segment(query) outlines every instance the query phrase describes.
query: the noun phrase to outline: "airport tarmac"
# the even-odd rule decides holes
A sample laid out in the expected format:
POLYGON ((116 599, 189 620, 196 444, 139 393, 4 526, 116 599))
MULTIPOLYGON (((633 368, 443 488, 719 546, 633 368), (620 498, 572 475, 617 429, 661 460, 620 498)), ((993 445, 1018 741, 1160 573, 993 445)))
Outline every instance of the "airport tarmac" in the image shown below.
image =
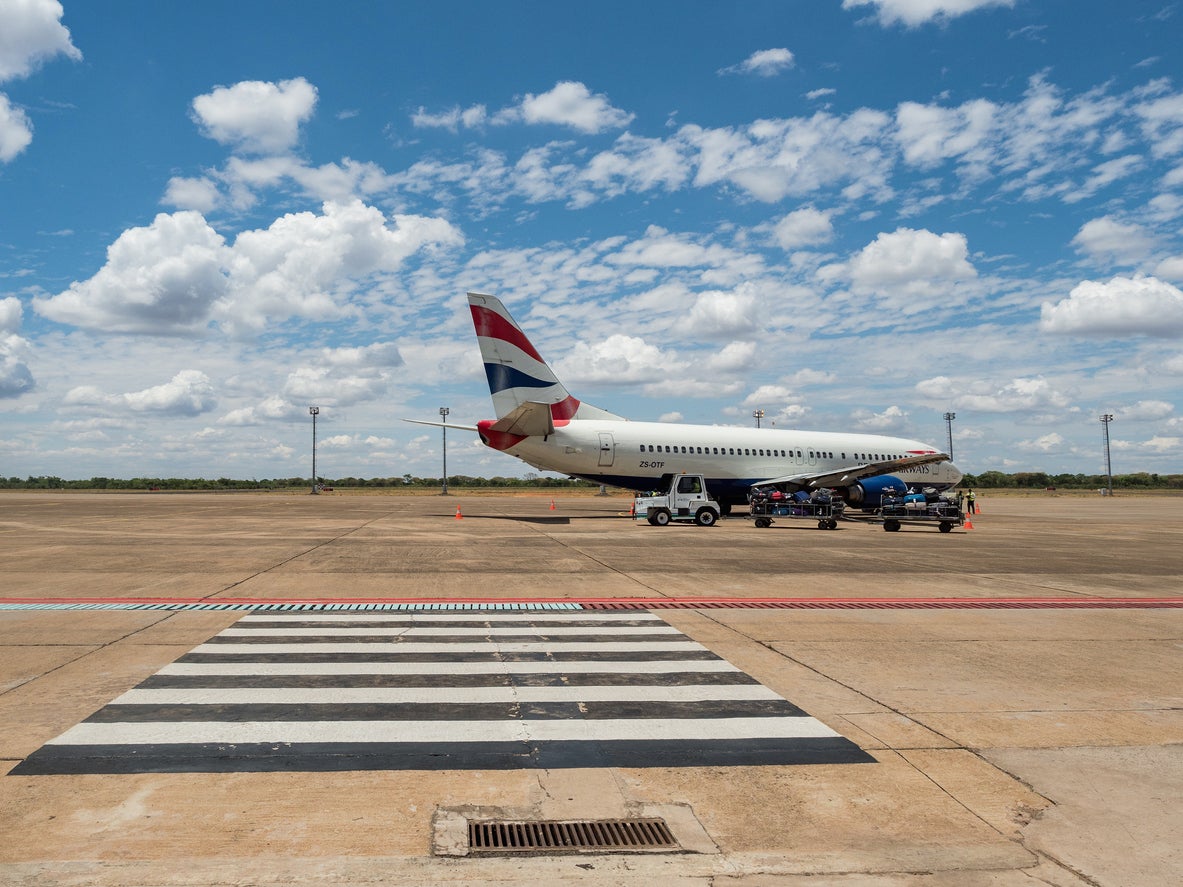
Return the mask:
MULTIPOLYGON (((865 524, 821 532, 811 522, 780 522, 766 530, 734 517, 713 528, 639 526, 627 518, 629 498, 585 496, 216 494, 3 492, 0 503, 0 877, 4 885, 552 884, 835 885, 1163 885, 1183 882, 1183 497, 1057 495, 980 497, 972 529, 905 528, 896 534, 865 524), (33 765, 77 730, 108 729, 125 693, 152 688, 221 644, 230 650, 252 623, 352 614, 383 626, 448 602, 448 629, 499 604, 515 624, 541 620, 537 608, 570 606, 580 619, 625 624, 735 674, 735 682, 782 699, 763 718, 793 715, 860 754, 787 763, 649 762, 612 753, 614 737, 594 739, 542 766, 498 765, 457 747, 446 766, 309 768, 290 755, 282 768, 249 765, 218 769, 216 752, 190 773, 132 760, 121 772, 100 772, 80 757, 57 772, 33 765), (553 853, 486 856, 469 850, 466 823, 479 820, 630 820, 662 818, 676 840, 675 852, 553 853), (304 602, 308 610, 260 610, 278 602, 304 602)), ((524 729, 578 729, 585 722, 547 701, 524 729)), ((697 720, 688 707, 680 735, 753 720, 719 709, 697 720)), ((740 752, 749 740, 742 731, 720 743, 740 752)), ((596 717, 593 700, 578 703, 588 724, 596 717)), ((479 655, 462 642, 460 659, 479 655)))

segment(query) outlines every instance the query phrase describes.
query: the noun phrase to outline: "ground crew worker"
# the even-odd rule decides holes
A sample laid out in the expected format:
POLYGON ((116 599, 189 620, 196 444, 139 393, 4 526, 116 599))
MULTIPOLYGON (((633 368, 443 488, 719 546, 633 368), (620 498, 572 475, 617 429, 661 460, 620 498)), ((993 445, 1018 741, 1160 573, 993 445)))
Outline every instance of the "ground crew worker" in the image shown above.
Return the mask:
POLYGON ((967 493, 967 504, 966 513, 971 514, 976 514, 976 496, 973 490, 971 488, 967 493))

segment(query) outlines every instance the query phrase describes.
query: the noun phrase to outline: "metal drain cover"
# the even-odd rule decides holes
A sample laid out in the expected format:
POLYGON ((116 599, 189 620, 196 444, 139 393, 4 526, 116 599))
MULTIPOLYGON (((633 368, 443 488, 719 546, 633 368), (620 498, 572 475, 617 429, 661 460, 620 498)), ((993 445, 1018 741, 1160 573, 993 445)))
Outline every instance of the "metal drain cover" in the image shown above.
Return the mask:
POLYGON ((473 854, 561 853, 603 852, 670 852, 682 849, 662 818, 641 818, 635 819, 585 820, 468 820, 468 851, 473 854))

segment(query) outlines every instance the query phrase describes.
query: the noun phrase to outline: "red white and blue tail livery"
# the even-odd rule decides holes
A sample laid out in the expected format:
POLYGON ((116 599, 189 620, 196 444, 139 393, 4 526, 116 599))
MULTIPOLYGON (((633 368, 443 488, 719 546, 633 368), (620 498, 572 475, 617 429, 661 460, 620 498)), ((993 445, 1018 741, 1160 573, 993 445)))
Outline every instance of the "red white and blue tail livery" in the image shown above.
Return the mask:
POLYGON ((468 293, 470 309, 497 417, 500 421, 525 406, 545 405, 551 421, 564 423, 572 419, 621 419, 623 418, 583 403, 572 396, 543 359, 500 301, 490 295, 468 293))
POLYGON ((641 422, 634 422, 576 399, 560 381, 497 297, 471 292, 467 296, 497 418, 468 426, 447 426, 477 431, 485 445, 516 457, 537 468, 639 491, 658 489, 665 474, 677 473, 701 474, 726 514, 732 504, 745 503, 754 484, 775 484, 785 489, 834 488, 852 506, 875 508, 886 489, 902 490, 914 486, 942 490, 956 485, 962 476, 945 453, 919 441, 880 435, 641 422))

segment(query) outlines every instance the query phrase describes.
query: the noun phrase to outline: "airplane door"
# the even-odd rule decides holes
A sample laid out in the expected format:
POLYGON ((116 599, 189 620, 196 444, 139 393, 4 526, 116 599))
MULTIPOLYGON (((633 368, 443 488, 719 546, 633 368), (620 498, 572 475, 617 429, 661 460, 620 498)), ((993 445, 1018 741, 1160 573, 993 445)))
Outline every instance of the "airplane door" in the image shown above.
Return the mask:
POLYGON ((598 465, 601 467, 611 467, 614 462, 614 452, 615 448, 613 435, 609 432, 599 432, 599 458, 598 465))

